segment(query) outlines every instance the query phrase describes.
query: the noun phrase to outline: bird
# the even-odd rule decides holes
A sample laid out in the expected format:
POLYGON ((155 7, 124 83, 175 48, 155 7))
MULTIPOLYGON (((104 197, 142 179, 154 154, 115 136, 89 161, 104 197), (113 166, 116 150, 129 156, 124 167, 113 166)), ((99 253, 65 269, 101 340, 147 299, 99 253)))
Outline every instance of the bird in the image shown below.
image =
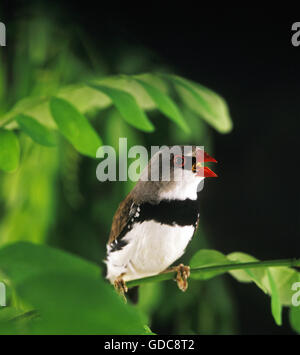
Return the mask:
POLYGON ((105 261, 107 269, 106 277, 119 293, 126 299, 125 295, 128 290, 126 282, 170 271, 176 272, 176 281, 180 291, 186 291, 188 287, 188 278, 190 274, 190 267, 182 264, 170 267, 173 263, 183 255, 197 228, 200 214, 198 196, 197 191, 206 177, 218 177, 213 171, 204 165, 204 162, 218 162, 206 153, 202 147, 194 146, 165 146, 154 155, 142 172, 138 181, 131 191, 119 205, 114 215, 107 245, 107 256, 105 261), (156 174, 156 179, 151 178, 156 174))

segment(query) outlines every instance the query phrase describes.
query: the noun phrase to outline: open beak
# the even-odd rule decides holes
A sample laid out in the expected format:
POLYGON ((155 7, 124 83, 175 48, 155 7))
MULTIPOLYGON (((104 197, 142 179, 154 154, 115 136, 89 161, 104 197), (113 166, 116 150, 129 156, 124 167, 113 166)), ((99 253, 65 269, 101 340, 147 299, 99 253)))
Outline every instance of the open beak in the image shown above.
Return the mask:
POLYGON ((196 156, 196 163, 194 167, 193 165, 193 171, 196 172, 196 176, 207 177, 217 177, 219 176, 215 173, 209 168, 203 165, 205 164, 202 163, 208 162, 212 162, 217 163, 217 160, 210 156, 204 151, 203 150, 201 151, 197 151, 196 156))

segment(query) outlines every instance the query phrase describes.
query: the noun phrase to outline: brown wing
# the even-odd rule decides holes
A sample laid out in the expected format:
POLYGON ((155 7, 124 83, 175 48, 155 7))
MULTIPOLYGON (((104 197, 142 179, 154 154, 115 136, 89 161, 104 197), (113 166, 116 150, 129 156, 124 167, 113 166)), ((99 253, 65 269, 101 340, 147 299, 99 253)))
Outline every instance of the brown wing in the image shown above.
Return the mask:
POLYGON ((131 195, 130 193, 120 204, 113 218, 112 225, 109 238, 108 243, 109 244, 113 242, 117 239, 124 229, 130 220, 130 218, 134 215, 136 210, 134 202, 134 200, 131 195))

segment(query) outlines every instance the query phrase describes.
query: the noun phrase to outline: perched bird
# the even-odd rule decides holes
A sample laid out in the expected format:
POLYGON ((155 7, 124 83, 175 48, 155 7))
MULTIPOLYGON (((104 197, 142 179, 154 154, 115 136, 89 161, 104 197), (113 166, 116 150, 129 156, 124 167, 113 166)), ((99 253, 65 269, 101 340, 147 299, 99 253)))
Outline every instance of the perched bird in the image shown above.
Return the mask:
MULTIPOLYGON (((127 291, 126 281, 137 279, 158 274, 169 270, 169 266, 183 255, 188 244, 191 240, 197 227, 199 218, 199 204, 197 200, 197 188, 204 178, 217 176, 213 171, 203 165, 204 162, 217 162, 197 146, 192 146, 187 154, 183 146, 175 146, 179 149, 179 154, 165 154, 164 149, 156 153, 142 173, 140 179, 132 190, 120 204, 114 216, 107 246, 107 256, 106 260, 107 270, 107 278, 122 295, 127 291), (162 170, 166 165, 169 169, 169 179, 165 179, 162 170), (158 181, 151 181, 151 176, 158 172, 158 181)), ((178 273, 176 279, 178 286, 182 291, 186 290, 188 285, 187 280, 190 273, 189 267, 181 264, 170 269, 178 273)))

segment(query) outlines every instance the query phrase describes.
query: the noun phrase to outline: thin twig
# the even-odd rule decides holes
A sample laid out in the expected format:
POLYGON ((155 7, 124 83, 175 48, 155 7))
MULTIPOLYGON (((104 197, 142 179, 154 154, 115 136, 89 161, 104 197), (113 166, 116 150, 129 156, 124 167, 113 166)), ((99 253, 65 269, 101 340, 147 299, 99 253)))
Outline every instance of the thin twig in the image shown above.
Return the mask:
MULTIPOLYGON (((204 274, 212 273, 216 275, 230 271, 246 269, 262 268, 269 267, 300 267, 300 259, 283 259, 279 260, 272 260, 252 262, 240 263, 231 263, 227 264, 217 265, 195 268, 191 268, 191 279, 194 276, 202 276, 205 278, 204 274)), ((174 271, 166 271, 166 272, 156 275, 126 282, 129 288, 136 286, 146 283, 153 282, 159 282, 167 280, 174 279, 176 274, 174 271)))

